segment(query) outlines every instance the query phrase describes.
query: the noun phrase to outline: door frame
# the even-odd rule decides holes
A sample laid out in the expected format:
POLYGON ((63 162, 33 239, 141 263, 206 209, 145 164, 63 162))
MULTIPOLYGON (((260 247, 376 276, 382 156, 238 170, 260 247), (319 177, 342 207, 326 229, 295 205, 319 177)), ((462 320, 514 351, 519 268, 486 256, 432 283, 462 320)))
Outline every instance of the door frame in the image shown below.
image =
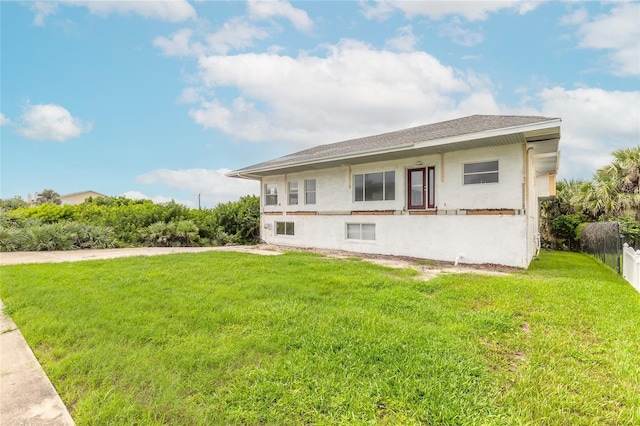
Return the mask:
POLYGON ((425 209, 427 205, 427 178, 426 167, 419 168, 413 168, 407 170, 407 206, 408 210, 416 210, 425 209), (413 205, 411 196, 412 192, 412 176, 411 178, 413 172, 422 172, 422 205, 413 205))

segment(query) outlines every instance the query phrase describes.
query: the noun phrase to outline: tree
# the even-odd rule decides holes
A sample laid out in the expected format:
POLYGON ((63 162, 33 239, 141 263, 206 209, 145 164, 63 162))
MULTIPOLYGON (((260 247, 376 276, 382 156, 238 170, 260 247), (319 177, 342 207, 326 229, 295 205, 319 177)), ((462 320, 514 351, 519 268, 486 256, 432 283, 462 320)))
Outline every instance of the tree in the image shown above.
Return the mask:
POLYGON ((621 223, 621 232, 629 242, 637 244, 640 225, 640 146, 618 149, 612 152, 613 159, 610 164, 596 171, 592 180, 588 182, 576 180, 558 182, 556 198, 541 204, 541 234, 544 241, 548 242, 549 246, 556 247, 563 241, 567 241, 571 233, 570 228, 575 226, 578 218, 572 215, 579 215, 582 222, 603 221, 617 221, 621 223))
POLYGON ((614 167, 617 175, 621 176, 621 184, 620 188, 622 192, 629 193, 640 194, 640 146, 632 148, 624 148, 613 152, 614 160, 611 167, 614 167))
POLYGON ((45 189, 37 195, 36 200, 36 204, 39 205, 47 203, 60 205, 61 203, 60 195, 52 189, 45 189))
POLYGON ((580 195, 591 183, 581 180, 572 179, 570 180, 564 180, 556 184, 556 195, 553 199, 546 201, 541 204, 540 222, 540 230, 542 239, 546 246, 554 249, 563 247, 563 242, 567 237, 560 229, 559 224, 556 219, 564 216, 579 217, 583 216, 583 206, 579 203, 580 195))
POLYGON ((0 200, 0 208, 2 208, 8 210, 14 210, 20 208, 24 208, 28 206, 28 203, 23 199, 20 196, 16 196, 8 199, 0 200))
POLYGON ((640 146, 633 148, 625 148, 612 152, 614 159, 610 164, 597 171, 592 182, 583 188, 576 200, 594 220, 608 220, 614 217, 629 217, 640 221, 640 146))

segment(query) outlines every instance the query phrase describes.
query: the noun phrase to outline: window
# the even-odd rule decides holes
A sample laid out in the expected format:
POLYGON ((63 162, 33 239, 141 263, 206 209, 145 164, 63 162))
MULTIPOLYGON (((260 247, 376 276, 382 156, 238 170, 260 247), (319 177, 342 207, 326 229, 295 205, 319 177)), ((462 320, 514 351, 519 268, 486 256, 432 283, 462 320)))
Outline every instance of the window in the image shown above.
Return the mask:
POLYGON ((388 171, 386 172, 382 172, 363 174, 358 174, 354 175, 354 201, 361 201, 395 200, 395 171, 388 171))
POLYGON ((277 205, 277 186, 274 184, 266 184, 265 187, 265 205, 277 205))
POLYGON ((276 234, 277 235, 288 235, 293 236, 294 234, 294 222, 275 222, 276 234))
POLYGON ((364 224, 359 223, 355 224, 347 224, 346 234, 346 238, 352 240, 375 240, 375 224, 364 224))
POLYGON ((427 208, 435 208, 435 167, 431 166, 433 167, 428 167, 427 171, 428 177, 428 201, 427 208))
POLYGON ((291 205, 297 205, 298 203, 298 182, 288 182, 288 204, 291 205))
POLYGON ((305 204, 315 204, 316 202, 316 180, 314 179, 309 179, 311 180, 306 180, 304 181, 305 189, 305 204))
POLYGON ((498 160, 492 161, 464 164, 464 185, 472 184, 493 183, 497 183, 499 175, 498 160))

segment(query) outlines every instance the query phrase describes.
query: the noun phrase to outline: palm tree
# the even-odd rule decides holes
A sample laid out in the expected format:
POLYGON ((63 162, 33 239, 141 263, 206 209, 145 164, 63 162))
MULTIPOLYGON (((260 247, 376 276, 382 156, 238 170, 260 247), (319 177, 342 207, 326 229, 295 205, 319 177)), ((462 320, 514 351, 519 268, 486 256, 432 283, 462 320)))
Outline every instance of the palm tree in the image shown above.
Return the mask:
POLYGON ((61 203, 60 195, 52 189, 44 189, 41 193, 36 194, 36 204, 39 205, 47 203, 55 204, 60 205, 61 203))
POLYGON ((623 148, 612 153, 614 160, 608 165, 596 171, 593 181, 586 185, 575 195, 574 204, 582 206, 585 212, 595 220, 617 217, 628 217, 640 220, 640 146, 635 148, 623 148))
POLYGON ((625 193, 631 193, 640 194, 640 145, 637 147, 632 147, 620 149, 613 152, 614 160, 610 166, 614 168, 617 175, 621 176, 621 191, 625 193))

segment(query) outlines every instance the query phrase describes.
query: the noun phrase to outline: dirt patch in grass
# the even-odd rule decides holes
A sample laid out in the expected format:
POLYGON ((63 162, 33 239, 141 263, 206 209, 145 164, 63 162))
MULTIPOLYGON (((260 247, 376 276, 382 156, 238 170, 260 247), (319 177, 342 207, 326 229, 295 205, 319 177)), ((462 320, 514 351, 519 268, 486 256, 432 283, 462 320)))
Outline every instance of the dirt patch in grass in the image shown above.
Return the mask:
POLYGON ((341 250, 297 247, 262 244, 257 246, 260 250, 271 251, 294 251, 315 253, 323 255, 328 257, 342 259, 358 259, 391 268, 413 269, 419 272, 418 279, 429 280, 434 278, 443 273, 470 273, 494 276, 505 276, 522 270, 517 268, 494 264, 460 264, 456 265, 452 262, 401 256, 362 253, 358 253, 341 250))

